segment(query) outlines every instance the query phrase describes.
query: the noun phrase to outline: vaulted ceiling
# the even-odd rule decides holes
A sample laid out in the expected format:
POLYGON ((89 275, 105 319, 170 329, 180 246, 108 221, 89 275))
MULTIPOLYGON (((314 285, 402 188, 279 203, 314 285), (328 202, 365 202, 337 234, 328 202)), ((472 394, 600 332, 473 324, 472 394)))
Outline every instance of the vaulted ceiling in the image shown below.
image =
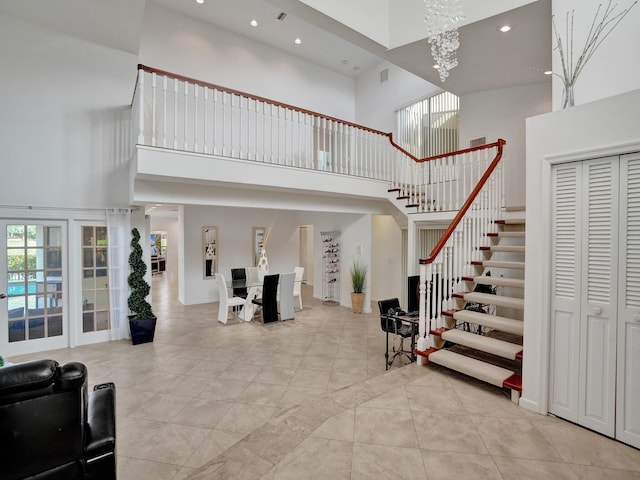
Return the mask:
POLYGON ((146 5, 152 2, 220 28, 229 30, 277 48, 353 78, 386 60, 434 84, 459 95, 472 92, 550 81, 541 72, 551 67, 551 0, 539 0, 521 7, 460 28, 459 63, 444 84, 440 82, 426 39, 389 49, 295 0, 206 0, 201 5, 192 0, 57 0, 0 0, 0 12, 97 43, 137 54, 146 5), (510 23, 512 30, 505 34, 498 31, 498 26, 510 23), (283 21, 277 18, 282 11, 287 14, 283 21), (253 18, 258 22, 257 28, 249 25, 253 18), (303 41, 298 46, 292 42, 296 37, 303 41))

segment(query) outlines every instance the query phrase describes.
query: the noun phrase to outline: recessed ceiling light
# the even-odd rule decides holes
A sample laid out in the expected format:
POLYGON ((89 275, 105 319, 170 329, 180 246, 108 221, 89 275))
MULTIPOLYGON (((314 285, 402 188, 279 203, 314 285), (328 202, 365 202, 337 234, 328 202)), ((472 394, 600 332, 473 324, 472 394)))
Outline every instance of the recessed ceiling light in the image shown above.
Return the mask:
POLYGON ((197 0, 195 1, 199 4, 203 4, 204 2, 204 0, 197 0))
POLYGON ((252 21, 251 19, 250 25, 254 27, 255 27, 259 24, 258 23, 254 18, 252 21))
POLYGON ((549 70, 543 72, 545 73, 543 74, 547 75, 551 75, 553 72, 549 70))
POLYGON ((434 69, 438 69, 441 67, 437 64, 436 64, 434 65, 433 66, 434 69))
POLYGON ((499 26, 499 31, 504 33, 508 32, 513 28, 509 25, 504 25, 500 27, 499 26))
POLYGON ((300 38, 296 38, 294 42, 295 44, 300 45, 302 42, 300 38))

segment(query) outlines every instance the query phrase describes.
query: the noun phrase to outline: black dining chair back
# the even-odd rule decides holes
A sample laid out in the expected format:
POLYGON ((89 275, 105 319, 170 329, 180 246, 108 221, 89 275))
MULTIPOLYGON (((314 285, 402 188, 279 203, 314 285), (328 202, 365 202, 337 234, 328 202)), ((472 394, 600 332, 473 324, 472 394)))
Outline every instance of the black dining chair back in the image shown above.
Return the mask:
POLYGON ((246 298, 248 294, 248 290, 246 286, 246 268, 231 268, 231 275, 233 291, 233 296, 244 298, 246 298), (239 283, 244 286, 239 287, 235 287, 235 283, 239 283))
POLYGON ((265 275, 264 278, 262 292, 262 297, 257 299, 253 299, 252 303, 256 304, 262 307, 262 313, 263 323, 268 323, 278 321, 277 300, 277 293, 279 281, 279 274, 265 275))

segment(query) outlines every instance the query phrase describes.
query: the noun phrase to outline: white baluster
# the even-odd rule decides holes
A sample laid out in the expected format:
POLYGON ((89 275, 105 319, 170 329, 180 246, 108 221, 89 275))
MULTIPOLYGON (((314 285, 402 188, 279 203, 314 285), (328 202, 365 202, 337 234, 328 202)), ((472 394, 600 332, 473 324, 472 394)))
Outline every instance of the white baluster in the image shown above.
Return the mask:
POLYGON ((188 120, 187 122, 188 116, 188 87, 189 83, 186 80, 184 83, 184 150, 188 150, 188 120))
POLYGON ((196 152, 198 151, 198 122, 198 85, 194 83, 194 133, 193 131, 194 146, 193 151, 196 152))
POLYGON ((165 74, 163 77, 163 109, 162 113, 163 119, 163 136, 162 145, 165 149, 167 146, 167 121, 166 123, 167 117, 167 96, 168 78, 165 74))
POLYGON ((212 129, 213 133, 212 144, 212 151, 213 155, 217 155, 217 146, 219 142, 219 138, 217 134, 218 127, 217 114, 217 107, 218 93, 217 89, 213 89, 212 96, 212 129))
POLYGON ((178 80, 176 77, 174 80, 174 107, 173 111, 174 115, 174 122, 173 143, 173 148, 176 149, 178 144, 177 141, 178 117, 178 80))
POLYGON ((204 134, 203 145, 203 151, 205 154, 208 153, 208 95, 209 89, 205 84, 203 93, 205 98, 203 98, 204 102, 203 109, 204 107, 203 130, 204 134))

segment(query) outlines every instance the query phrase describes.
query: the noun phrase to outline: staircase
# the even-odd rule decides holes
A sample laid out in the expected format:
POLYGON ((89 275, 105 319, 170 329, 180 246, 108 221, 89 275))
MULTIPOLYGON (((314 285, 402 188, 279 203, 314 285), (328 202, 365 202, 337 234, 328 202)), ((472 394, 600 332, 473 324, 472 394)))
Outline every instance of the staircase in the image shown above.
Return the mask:
POLYGON ((469 262, 470 275, 464 275, 459 283, 463 291, 451 293, 451 308, 443 311, 444 327, 428 330, 433 342, 431 348, 414 352, 429 362, 440 365, 497 386, 510 389, 512 400, 517 403, 522 387, 521 370, 523 335, 524 287, 524 233, 525 222, 523 218, 494 221, 498 231, 484 234, 489 244, 475 248, 482 257, 469 262))

